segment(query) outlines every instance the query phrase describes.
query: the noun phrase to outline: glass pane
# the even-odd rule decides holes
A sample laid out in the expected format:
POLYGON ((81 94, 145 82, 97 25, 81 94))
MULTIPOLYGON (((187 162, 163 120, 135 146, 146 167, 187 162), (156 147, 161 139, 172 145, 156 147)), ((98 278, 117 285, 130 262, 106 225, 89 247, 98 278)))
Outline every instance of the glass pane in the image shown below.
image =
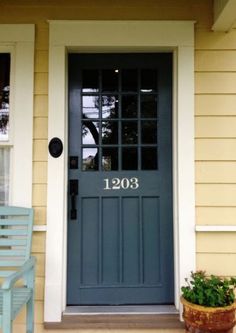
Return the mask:
POLYGON ((138 83, 138 77, 137 75, 138 73, 136 69, 125 69, 123 70, 122 71, 122 91, 137 91, 138 83))
POLYGON ((144 92, 150 92, 157 91, 157 70, 153 69, 145 69, 141 70, 141 91, 144 92))
POLYGON ((82 91, 85 92, 98 92, 99 90, 99 74, 98 70, 83 70, 82 75, 82 91))
POLYGON ((0 141, 5 141, 9 140, 9 108, 10 78, 10 54, 7 54, 3 53, 1 54, 0 55, 0 141))
POLYGON ((142 165, 142 170, 156 170, 157 168, 157 148, 151 147, 144 147, 146 148, 142 148, 142 153, 141 157, 142 165))
POLYGON ((82 126, 82 144, 91 145, 98 145, 99 143, 99 123, 97 122, 87 121, 83 121, 82 126))
POLYGON ((155 121, 142 121, 141 123, 142 139, 142 143, 145 144, 156 144, 157 142, 157 122, 155 121))
POLYGON ((122 118, 136 118, 138 113, 137 110, 137 95, 124 95, 126 96, 122 96, 122 118))
POLYGON ((116 69, 111 69, 107 70, 103 70, 102 73, 102 91, 118 91, 118 83, 119 71, 116 69))
POLYGON ((105 171, 109 171, 118 170, 118 148, 103 148, 102 151, 102 169, 105 171))
POLYGON ((10 149, 6 148, 0 148, 0 205, 6 205, 8 204, 9 194, 9 180, 10 160, 10 149))
POLYGON ((99 118, 99 96, 83 96, 82 99, 82 106, 83 118, 99 118))
POLYGON ((125 144, 137 144, 138 140, 138 130, 137 121, 126 121, 122 122, 122 143, 125 144))
POLYGON ((137 148, 123 148, 122 151, 122 169, 125 170, 137 170, 138 168, 138 155, 137 148))
POLYGON ((82 170, 87 171, 97 171, 98 169, 99 162, 98 149, 96 148, 83 148, 82 151, 82 155, 83 161, 82 170))
POLYGON ((116 121, 105 121, 107 122, 102 122, 102 143, 105 144, 117 144, 118 142, 118 122, 116 121))
POLYGON ((102 96, 102 118, 117 118, 118 116, 118 96, 102 96))
POLYGON ((141 117, 146 118, 157 118, 157 96, 155 95, 141 95, 141 117))

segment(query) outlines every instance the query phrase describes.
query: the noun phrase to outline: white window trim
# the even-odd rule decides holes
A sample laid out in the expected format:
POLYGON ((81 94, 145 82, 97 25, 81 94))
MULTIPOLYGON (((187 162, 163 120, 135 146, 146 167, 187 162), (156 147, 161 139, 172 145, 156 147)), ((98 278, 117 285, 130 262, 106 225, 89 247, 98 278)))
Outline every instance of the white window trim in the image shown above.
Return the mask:
POLYGON ((48 157, 48 180, 47 225, 45 297, 44 322, 61 322, 61 313, 65 310, 66 302, 66 262, 67 222, 67 166, 68 156, 67 152, 68 138, 67 113, 67 51, 88 52, 144 52, 173 51, 174 57, 173 143, 174 157, 173 167, 174 179, 174 243, 175 255, 175 303, 177 310, 179 306, 179 298, 180 286, 190 271, 195 269, 195 225, 194 206, 195 202, 194 193, 194 44, 194 21, 50 21, 49 64, 49 125, 48 132, 49 140, 54 137, 59 137, 64 145, 64 153, 58 158, 48 157))
POLYGON ((0 52, 9 52, 11 56, 10 94, 10 134, 9 141, 1 141, 0 145, 11 147, 10 163, 11 167, 10 174, 10 196, 9 200, 10 204, 28 207, 32 206, 32 156, 33 134, 33 89, 34 85, 33 81, 34 67, 34 25, 30 24, 0 24, 0 52))

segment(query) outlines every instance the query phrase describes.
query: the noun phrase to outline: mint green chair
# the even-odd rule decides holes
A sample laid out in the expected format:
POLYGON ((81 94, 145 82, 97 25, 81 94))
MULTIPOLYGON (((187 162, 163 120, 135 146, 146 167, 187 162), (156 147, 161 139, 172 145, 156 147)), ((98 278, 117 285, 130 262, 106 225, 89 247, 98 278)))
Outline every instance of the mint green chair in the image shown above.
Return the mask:
POLYGON ((34 329, 34 277, 35 259, 30 256, 32 239, 33 217, 33 209, 23 208, 20 207, 0 206, 0 278, 2 282, 0 289, 0 325, 3 333, 11 333, 13 321, 24 305, 26 305, 26 329, 27 333, 33 333, 34 329), (24 281, 17 284, 16 284, 19 280, 24 281))

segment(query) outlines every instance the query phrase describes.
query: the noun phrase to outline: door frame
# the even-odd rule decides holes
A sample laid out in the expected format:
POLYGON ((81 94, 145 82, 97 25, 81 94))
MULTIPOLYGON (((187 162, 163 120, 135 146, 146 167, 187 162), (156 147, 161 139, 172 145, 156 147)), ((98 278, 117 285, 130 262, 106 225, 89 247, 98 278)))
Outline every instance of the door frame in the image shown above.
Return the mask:
POLYGON ((63 141, 64 151, 58 159, 48 156, 47 221, 46 253, 45 298, 44 318, 45 322, 60 322, 62 313, 66 306, 67 217, 67 176, 68 154, 67 147, 68 143, 67 70, 67 52, 100 53, 120 53, 125 52, 140 53, 172 51, 174 60, 173 87, 173 177, 174 243, 175 287, 175 307, 179 309, 180 286, 184 283, 184 278, 191 270, 195 270, 195 207, 194 184, 194 21, 49 21, 50 29, 49 54, 49 101, 48 140, 54 137, 58 137, 63 141))

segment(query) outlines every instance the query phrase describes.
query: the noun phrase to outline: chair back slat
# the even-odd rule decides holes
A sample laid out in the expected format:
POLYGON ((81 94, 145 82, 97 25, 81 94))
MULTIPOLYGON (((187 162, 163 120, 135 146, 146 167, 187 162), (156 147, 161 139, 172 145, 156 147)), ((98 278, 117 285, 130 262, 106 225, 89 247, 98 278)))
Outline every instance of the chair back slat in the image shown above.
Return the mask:
POLYGON ((0 278, 4 278, 9 276, 16 271, 14 270, 3 270, 5 271, 0 270, 0 278))
POLYGON ((21 250, 18 249, 14 250, 1 250, 0 253, 0 261, 2 257, 6 257, 10 256, 17 257, 24 257, 25 253, 25 250, 21 250))
POLYGON ((1 260, 0 264, 1 270, 0 277, 4 275, 4 267, 8 273, 10 267, 18 267, 22 265, 30 256, 31 248, 32 232, 33 224, 33 209, 9 206, 0 206, 0 256, 1 260))
POLYGON ((11 219, 3 220, 5 219, 0 219, 0 226, 7 226, 5 225, 9 226, 7 225, 11 226, 9 225, 15 226, 19 225, 20 226, 25 226, 23 225, 27 226, 28 224, 27 219, 26 221, 22 220, 11 219))
POLYGON ((23 265, 25 261, 23 257, 23 260, 4 260, 6 261, 2 260, 0 262, 0 267, 16 267, 21 266, 23 265))

